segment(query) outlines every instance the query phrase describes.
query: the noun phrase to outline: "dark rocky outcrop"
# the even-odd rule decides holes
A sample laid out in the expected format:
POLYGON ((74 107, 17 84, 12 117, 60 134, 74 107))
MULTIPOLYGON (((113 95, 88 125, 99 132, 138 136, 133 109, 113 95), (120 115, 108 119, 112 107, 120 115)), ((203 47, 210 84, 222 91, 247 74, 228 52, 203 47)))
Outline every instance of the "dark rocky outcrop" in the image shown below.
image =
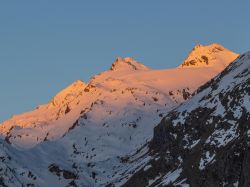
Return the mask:
POLYGON ((65 179, 77 179, 77 175, 74 173, 70 171, 64 169, 60 169, 60 167, 54 164, 52 164, 49 166, 49 170, 52 174, 53 173, 59 177, 61 177, 61 176, 65 179))

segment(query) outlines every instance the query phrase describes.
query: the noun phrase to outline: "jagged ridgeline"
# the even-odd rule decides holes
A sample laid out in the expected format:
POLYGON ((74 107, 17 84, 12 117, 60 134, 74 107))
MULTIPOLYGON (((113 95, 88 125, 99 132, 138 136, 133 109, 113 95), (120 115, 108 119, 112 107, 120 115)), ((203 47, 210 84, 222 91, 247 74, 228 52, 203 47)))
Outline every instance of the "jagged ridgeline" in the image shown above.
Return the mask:
MULTIPOLYGON (((140 182, 141 177, 137 177, 140 184, 159 184, 165 175, 164 171, 178 173, 179 169, 187 172, 182 166, 172 170, 180 161, 174 162, 180 159, 184 160, 183 154, 188 150, 179 146, 192 146, 197 140, 197 147, 202 141, 195 132, 204 126, 191 129, 190 136, 185 139, 176 132, 168 139, 171 130, 182 131, 181 119, 186 120, 192 109, 191 104, 196 102, 201 108, 201 103, 211 102, 207 109, 196 110, 197 114, 202 113, 209 115, 223 109, 228 112, 228 108, 223 107, 228 101, 224 99, 223 90, 220 90, 221 100, 221 106, 213 95, 205 97, 205 92, 200 90, 197 95, 204 94, 204 99, 200 98, 201 101, 191 100, 187 111, 172 110, 184 102, 189 100, 197 89, 211 79, 214 80, 202 89, 206 91, 211 84, 217 82, 218 78, 212 79, 229 64, 237 58, 237 54, 217 44, 207 46, 197 45, 179 67, 171 69, 154 70, 131 58, 119 58, 112 64, 110 69, 92 77, 88 83, 78 80, 73 83, 53 97, 50 102, 39 106, 33 111, 14 116, 0 125, 1 141, 1 167, 0 176, 1 186, 102 186, 111 185, 120 186, 124 184, 140 185, 134 182, 135 176, 143 173, 146 181, 140 182), (176 147, 170 150, 172 155, 178 150, 184 152, 172 161, 173 166, 169 167, 165 159, 169 159, 165 154, 168 149, 168 144, 176 147), (173 127, 157 126, 154 134, 154 128, 166 114, 177 123, 173 127), (147 171, 154 171, 151 177, 147 177, 147 171), (151 168, 150 164, 154 158, 156 165, 151 168), (155 169, 157 165, 164 170, 155 169), (187 63, 193 60, 197 63, 187 63), (145 173, 139 172, 143 168, 145 173), (156 173, 160 171, 160 176, 156 173), (159 181, 155 180, 159 176, 159 181), (216 100, 218 105, 217 109, 216 100)), ((212 120, 223 120, 225 116, 217 117, 212 120)), ((246 77, 248 72, 244 72, 240 77, 246 77)), ((197 124, 198 122, 203 119, 196 118, 197 124)), ((168 117, 160 123, 165 123, 168 117)), ((231 115, 236 110, 232 109, 231 115)), ((212 88, 217 89, 215 84, 212 88)), ((248 57, 240 57, 244 59, 248 57)), ((223 84, 227 84, 226 80, 223 84)))

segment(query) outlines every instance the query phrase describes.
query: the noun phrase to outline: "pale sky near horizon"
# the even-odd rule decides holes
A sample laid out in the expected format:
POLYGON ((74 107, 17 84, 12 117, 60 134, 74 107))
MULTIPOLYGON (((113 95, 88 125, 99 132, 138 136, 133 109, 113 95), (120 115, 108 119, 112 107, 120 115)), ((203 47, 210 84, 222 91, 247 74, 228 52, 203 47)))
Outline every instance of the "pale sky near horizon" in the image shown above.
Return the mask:
POLYGON ((43 103, 47 102, 59 91, 77 79, 88 81, 91 76, 109 68, 117 56, 131 56, 145 65, 155 69, 176 67, 184 60, 195 44, 200 43, 205 45, 215 42, 220 43, 227 48, 237 52, 242 53, 250 50, 250 26, 249 22, 250 14, 250 1, 215 0, 205 1, 192 0, 188 1, 175 0, 141 1, 130 0, 122 1, 113 0, 101 1, 93 0, 89 1, 43 0, 34 1, 30 0, 18 1, 0 1, 0 84, 1 88, 0 97, 1 108, 0 113, 0 122, 8 118, 12 115, 28 111, 43 103))

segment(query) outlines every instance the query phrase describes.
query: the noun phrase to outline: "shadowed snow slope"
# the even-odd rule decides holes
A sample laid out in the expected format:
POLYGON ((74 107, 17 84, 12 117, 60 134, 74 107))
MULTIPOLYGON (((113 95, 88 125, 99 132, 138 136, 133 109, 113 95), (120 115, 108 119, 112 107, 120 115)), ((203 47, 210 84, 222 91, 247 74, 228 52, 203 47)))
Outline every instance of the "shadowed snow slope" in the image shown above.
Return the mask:
MULTIPOLYGON (((223 47, 223 52, 217 51, 215 60, 213 57, 212 62, 199 67, 189 68, 180 68, 160 70, 153 70, 143 65, 131 58, 118 58, 109 70, 94 76, 88 84, 77 81, 58 94, 47 104, 38 107, 33 111, 15 116, 1 124, 0 132, 6 141, 3 145, 9 142, 7 154, 14 158, 9 161, 13 166, 19 164, 20 168, 26 168, 24 173, 30 173, 35 176, 35 180, 18 175, 20 185, 29 183, 42 186, 64 186, 70 183, 80 186, 102 186, 112 182, 119 185, 125 182, 131 175, 148 161, 141 158, 147 151, 147 147, 140 148, 153 137, 153 129, 160 121, 164 114, 177 105, 190 98, 192 93, 200 86, 222 71, 225 65, 233 61, 237 55, 223 47), (128 161, 127 156, 137 162, 137 166, 128 161)), ((207 46, 200 52, 207 56, 207 46)))

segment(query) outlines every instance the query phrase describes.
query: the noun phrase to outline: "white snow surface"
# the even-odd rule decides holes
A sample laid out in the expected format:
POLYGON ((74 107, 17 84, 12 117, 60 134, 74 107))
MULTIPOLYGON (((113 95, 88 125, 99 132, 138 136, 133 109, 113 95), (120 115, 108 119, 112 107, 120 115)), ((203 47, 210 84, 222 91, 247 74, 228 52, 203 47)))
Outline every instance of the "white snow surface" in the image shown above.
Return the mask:
POLYGON ((205 154, 204 158, 201 158, 199 166, 199 169, 202 170, 210 163, 212 163, 210 162, 214 159, 215 155, 216 154, 211 154, 208 150, 205 154))
POLYGON ((177 169, 168 173, 163 177, 162 182, 157 186, 167 185, 171 182, 173 182, 177 180, 180 175, 182 171, 182 168, 178 168, 180 169, 177 169))
MULTIPOLYGON (((211 99, 212 97, 213 99, 213 103, 212 101, 208 99, 202 100, 202 98, 210 93, 211 93, 211 87, 206 88, 202 92, 198 93, 195 97, 186 102, 182 104, 177 108, 177 112, 182 113, 184 113, 184 116, 179 117, 178 119, 174 121, 174 125, 181 124, 185 123, 185 118, 187 114, 196 109, 200 107, 205 108, 216 108, 216 109, 213 114, 214 116, 218 116, 223 117, 225 113, 225 109, 222 105, 219 98, 219 94, 222 94, 231 91, 234 87, 235 85, 246 82, 249 78, 249 73, 248 76, 243 76, 239 78, 235 77, 240 74, 246 70, 250 70, 250 52, 248 52, 244 54, 244 57, 238 60, 237 65, 238 67, 231 70, 229 74, 225 75, 220 81, 220 83, 216 89, 217 90, 212 91, 211 99)), ((232 108, 230 109, 235 117, 240 118, 242 113, 242 108, 244 108, 248 111, 250 111, 250 97, 248 93, 246 93, 243 98, 239 101, 240 106, 237 106, 237 108, 232 108)))

